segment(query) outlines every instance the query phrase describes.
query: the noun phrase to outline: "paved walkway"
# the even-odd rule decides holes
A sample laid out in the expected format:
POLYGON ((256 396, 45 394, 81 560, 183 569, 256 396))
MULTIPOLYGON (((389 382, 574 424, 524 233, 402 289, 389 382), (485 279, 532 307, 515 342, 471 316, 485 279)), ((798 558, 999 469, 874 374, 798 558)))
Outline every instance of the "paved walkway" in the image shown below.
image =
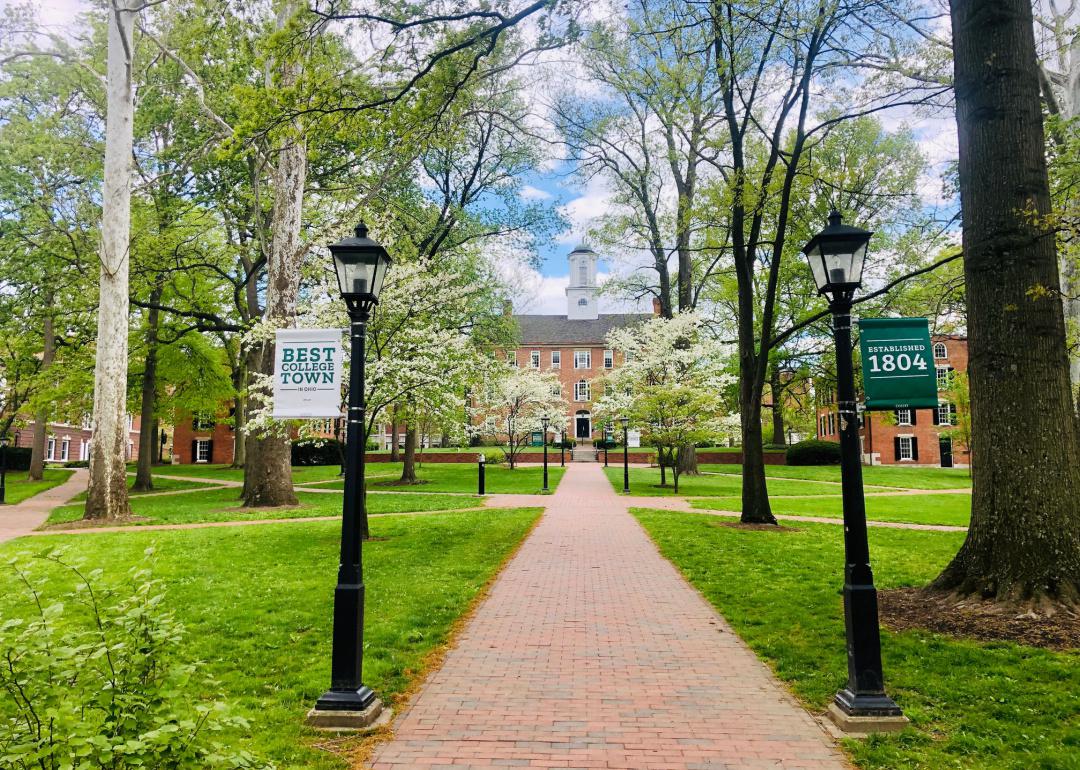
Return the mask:
POLYGON ((60 485, 44 491, 17 504, 0 508, 0 542, 30 534, 47 520, 51 511, 87 489, 88 481, 88 470, 80 468, 75 470, 69 479, 60 485))
POLYGON ((552 768, 846 768, 846 763, 815 721, 786 694, 767 669, 702 598, 659 553, 626 508, 644 501, 617 496, 598 465, 576 464, 569 468, 540 523, 502 574, 444 662, 395 725, 395 739, 379 748, 370 762, 375 770, 410 768, 493 768, 511 765, 552 768))

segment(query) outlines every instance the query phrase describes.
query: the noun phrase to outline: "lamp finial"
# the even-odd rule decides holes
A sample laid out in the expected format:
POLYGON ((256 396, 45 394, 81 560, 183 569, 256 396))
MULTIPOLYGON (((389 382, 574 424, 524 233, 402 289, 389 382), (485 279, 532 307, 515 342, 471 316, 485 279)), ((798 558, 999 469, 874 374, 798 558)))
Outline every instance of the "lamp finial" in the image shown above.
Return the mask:
POLYGON ((357 225, 354 230, 356 237, 361 238, 367 238, 368 229, 365 223, 361 220, 357 225))
POLYGON ((831 211, 828 218, 830 226, 839 226, 842 221, 842 217, 839 211, 834 208, 831 211))

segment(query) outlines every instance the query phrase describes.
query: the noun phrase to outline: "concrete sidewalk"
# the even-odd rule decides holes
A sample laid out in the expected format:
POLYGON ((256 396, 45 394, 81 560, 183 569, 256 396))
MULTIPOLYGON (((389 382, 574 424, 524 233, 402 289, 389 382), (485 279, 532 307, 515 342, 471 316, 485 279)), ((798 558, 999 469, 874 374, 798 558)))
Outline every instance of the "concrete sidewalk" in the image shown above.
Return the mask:
POLYGON ((410 768, 492 768, 510 766, 590 768, 847 768, 846 762, 816 722, 778 684, 766 666, 737 638, 728 625, 659 553, 627 509, 642 499, 618 497, 597 464, 569 465, 556 494, 546 499, 547 513, 498 580, 453 649, 395 725, 395 739, 379 747, 370 763, 375 770, 410 768))
POLYGON ((88 483, 88 471, 83 468, 76 469, 71 477, 62 484, 40 493, 17 504, 0 508, 0 542, 30 534, 45 522, 53 509, 62 505, 80 493, 86 491, 88 483))

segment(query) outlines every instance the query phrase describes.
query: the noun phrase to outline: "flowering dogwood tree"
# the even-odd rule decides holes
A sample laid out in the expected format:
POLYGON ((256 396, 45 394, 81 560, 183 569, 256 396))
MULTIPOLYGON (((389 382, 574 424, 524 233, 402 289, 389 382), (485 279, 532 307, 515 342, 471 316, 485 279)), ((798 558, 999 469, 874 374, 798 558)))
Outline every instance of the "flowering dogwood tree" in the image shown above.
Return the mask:
POLYGON ((469 430, 475 435, 507 435, 507 459, 511 469, 515 467, 518 455, 534 434, 543 431, 543 418, 547 418, 551 427, 557 430, 565 425, 568 403, 560 394, 559 380, 553 373, 496 364, 498 368, 478 392, 479 396, 470 411, 471 417, 469 430))
POLYGON ((725 370, 730 350, 704 332, 701 318, 694 313, 682 313, 670 319, 655 318, 638 325, 620 328, 608 334, 607 345, 622 353, 625 363, 602 379, 603 394, 593 407, 598 416, 612 421, 625 416, 641 429, 643 443, 656 448, 662 486, 666 484, 665 468, 672 468, 676 492, 681 471, 677 456, 683 448, 721 439, 738 429, 738 416, 730 412, 724 397, 724 390, 735 381, 725 370))

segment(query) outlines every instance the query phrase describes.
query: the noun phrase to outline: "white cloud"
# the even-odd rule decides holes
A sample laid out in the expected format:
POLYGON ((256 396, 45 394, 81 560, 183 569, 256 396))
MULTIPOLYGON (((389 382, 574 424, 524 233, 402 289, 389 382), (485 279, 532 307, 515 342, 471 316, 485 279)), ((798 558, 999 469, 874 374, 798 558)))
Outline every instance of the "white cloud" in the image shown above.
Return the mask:
POLYGON ((548 192, 531 185, 524 185, 520 193, 520 197, 526 200, 546 200, 550 199, 554 196, 548 192))
POLYGON ((565 217, 570 227, 558 240, 558 244, 575 245, 586 239, 588 231, 600 217, 610 211, 612 194, 605 180, 598 176, 594 176, 588 182, 582 195, 573 199, 559 208, 559 213, 565 217))

